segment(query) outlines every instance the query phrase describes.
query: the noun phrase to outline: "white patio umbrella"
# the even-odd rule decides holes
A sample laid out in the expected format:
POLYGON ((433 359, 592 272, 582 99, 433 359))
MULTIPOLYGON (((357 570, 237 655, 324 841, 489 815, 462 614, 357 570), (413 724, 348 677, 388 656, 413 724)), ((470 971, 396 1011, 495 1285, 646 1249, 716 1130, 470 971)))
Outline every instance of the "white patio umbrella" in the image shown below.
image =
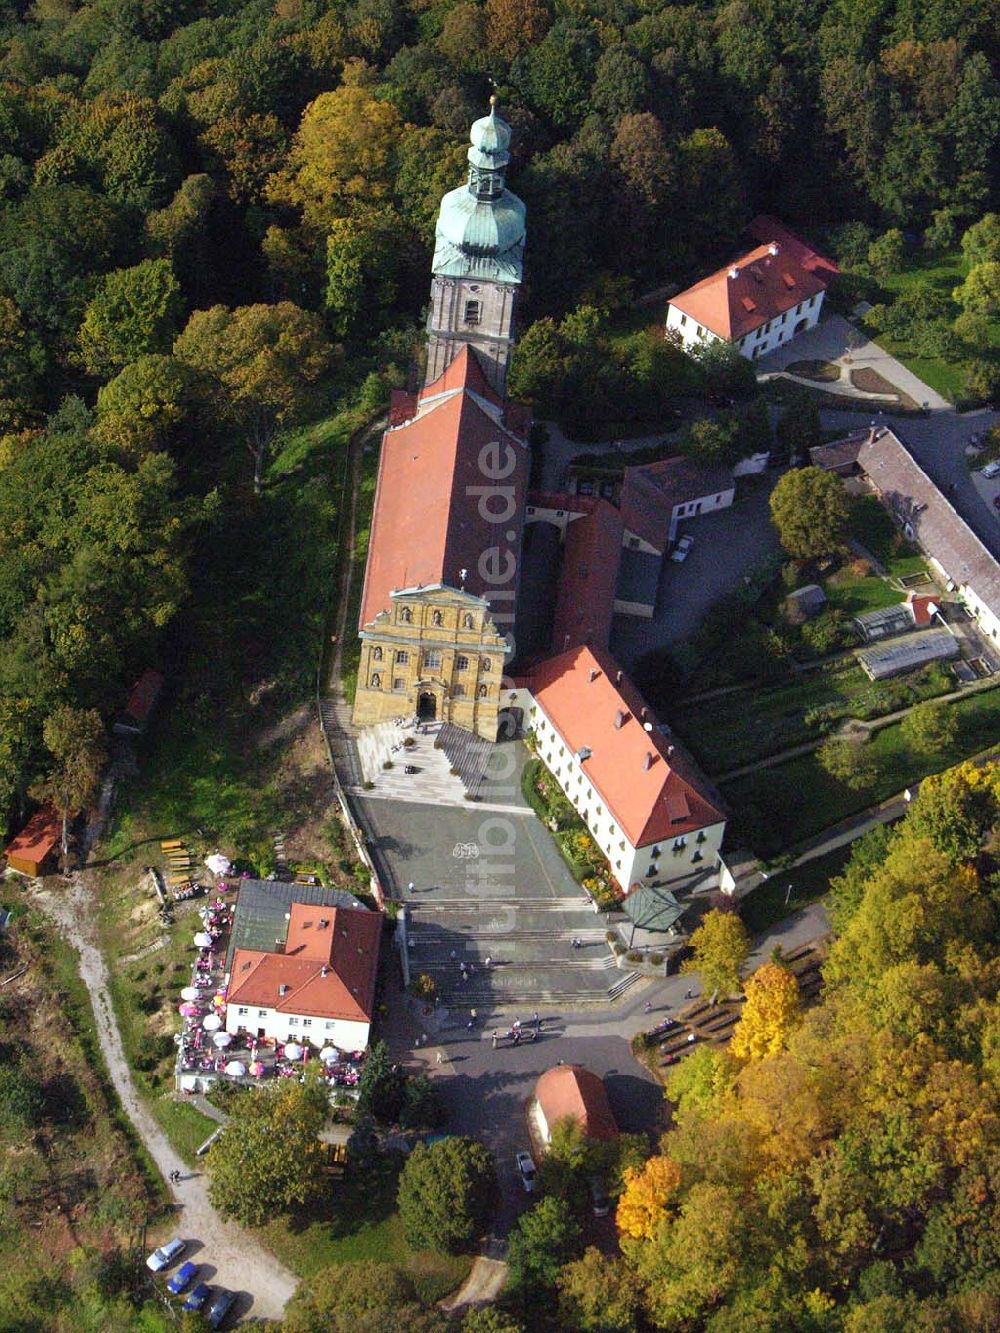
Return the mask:
POLYGON ((327 1046, 322 1049, 319 1057, 322 1062, 326 1064, 335 1063, 340 1059, 340 1053, 338 1049, 331 1046, 327 1046))
POLYGON ((207 932, 201 931, 194 935, 194 944, 199 948, 210 948, 213 942, 212 938, 207 932))
POLYGON ((232 868, 230 860, 220 853, 214 853, 205 858, 205 864, 210 871, 216 875, 224 875, 229 874, 232 868))
POLYGON ((218 1031, 222 1025, 222 1020, 218 1014, 210 1013, 202 1020, 202 1026, 204 1030, 211 1032, 218 1031))
POLYGON ((193 986, 186 986, 180 991, 180 996, 183 1001, 191 1002, 198 999, 199 995, 198 989, 193 986))
POLYGON ((285 1044, 284 1053, 287 1059, 296 1060, 300 1058, 302 1054, 302 1047, 298 1044, 294 1042, 290 1042, 285 1044))
POLYGON ((225 1066, 224 1072, 228 1075, 234 1077, 244 1077, 247 1073, 247 1066, 241 1061, 237 1060, 233 1060, 228 1062, 225 1066))
POLYGON ((223 1049, 233 1043, 233 1038, 231 1034, 225 1031, 217 1031, 213 1037, 213 1043, 216 1048, 223 1049))

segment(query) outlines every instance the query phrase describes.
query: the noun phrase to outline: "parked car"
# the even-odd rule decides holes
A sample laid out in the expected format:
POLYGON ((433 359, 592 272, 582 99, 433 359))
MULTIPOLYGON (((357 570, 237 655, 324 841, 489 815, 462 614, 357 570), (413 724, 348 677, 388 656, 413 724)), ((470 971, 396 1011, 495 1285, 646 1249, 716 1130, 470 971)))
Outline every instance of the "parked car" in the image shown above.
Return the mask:
POLYGON ((236 1299, 236 1293, 223 1288, 220 1288, 207 1313, 208 1322, 214 1330, 221 1328, 236 1299))
POLYGON ((981 469, 981 474, 984 478, 991 479, 1000 474, 1000 460, 989 463, 981 469))
POLYGON ((530 1194, 534 1192, 536 1179, 536 1169, 530 1154, 522 1150, 516 1154, 516 1163, 519 1175, 525 1192, 530 1194))
POLYGON ((155 1250, 146 1260, 147 1267, 154 1272, 159 1272, 172 1265, 175 1261, 186 1248, 186 1242, 179 1238, 175 1238, 155 1250))
POLYGON ((694 544, 694 538, 689 533, 680 538, 676 546, 671 554, 671 559, 676 562, 681 562, 685 560, 694 544))
POLYGON ((190 1284, 198 1270, 198 1265, 189 1261, 184 1263, 167 1283, 168 1290, 175 1295, 179 1295, 190 1284))
POLYGON ((592 1211, 594 1216, 599 1218, 607 1216, 610 1211, 610 1200, 607 1190, 601 1177, 595 1175, 590 1178, 589 1185, 592 1211))
POLYGON ((202 1310, 211 1293, 211 1287, 205 1283, 199 1283, 189 1294, 182 1307, 183 1311, 197 1312, 202 1310))

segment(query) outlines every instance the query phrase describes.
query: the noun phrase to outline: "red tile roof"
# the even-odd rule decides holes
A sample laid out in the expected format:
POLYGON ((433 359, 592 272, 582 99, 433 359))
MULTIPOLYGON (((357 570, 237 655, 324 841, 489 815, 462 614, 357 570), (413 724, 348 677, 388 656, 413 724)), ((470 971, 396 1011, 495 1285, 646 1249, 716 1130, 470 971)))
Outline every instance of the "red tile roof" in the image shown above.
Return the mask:
POLYGON ((52 807, 43 807, 36 812, 25 826, 11 841, 5 850, 10 867, 27 874, 36 874, 61 841, 61 820, 59 815, 52 807))
POLYGON ((622 546, 622 517, 616 508, 604 500, 599 500, 593 511, 569 523, 566 532, 551 643, 560 652, 574 645, 587 643, 606 649, 609 641, 622 546))
POLYGON ((488 598, 495 585, 486 581, 478 566, 483 553, 497 547, 500 553, 518 553, 529 466, 528 446, 507 427, 503 404, 489 386, 474 354, 465 348, 438 379, 421 392, 416 416, 384 434, 360 616, 361 628, 389 608, 391 591, 438 583, 458 587, 459 569, 467 569, 466 592, 488 598), (508 444, 514 452, 515 464, 510 476, 491 480, 479 458, 483 450, 498 440, 500 449, 489 451, 488 470, 500 471, 506 464, 508 444), (512 506, 507 506, 476 489, 484 486, 513 489, 512 506))
POLYGON ((371 1022, 383 916, 376 912, 293 903, 291 907, 287 939, 284 953, 237 949, 232 962, 227 1003, 331 1019, 371 1022))
POLYGON ((125 712, 139 724, 147 722, 159 697, 164 681, 162 674, 152 669, 147 669, 135 684, 130 694, 125 712))
POLYGON ((519 681, 533 696, 572 754, 588 747, 591 755, 582 762, 592 784, 635 848, 693 832, 726 819, 721 800, 681 746, 655 729, 655 719, 637 690, 605 651, 583 645, 541 662, 519 681), (647 719, 654 729, 645 731, 647 719))
POLYGON ((750 225, 749 232, 762 243, 671 299, 671 304, 721 338, 735 341, 813 296, 824 291, 839 270, 834 263, 820 254, 768 215, 759 215, 750 225))
POLYGON ((609 1104, 603 1080, 591 1071, 580 1065, 559 1065, 545 1072, 539 1079, 535 1088, 535 1096, 550 1132, 555 1122, 568 1116, 577 1120, 583 1125, 588 1137, 605 1141, 616 1139, 619 1131, 609 1104))
POLYGON ((925 627, 931 624, 933 615, 939 612, 939 600, 932 596, 917 594, 911 592, 907 595, 906 603, 910 608, 914 623, 918 627, 925 627))

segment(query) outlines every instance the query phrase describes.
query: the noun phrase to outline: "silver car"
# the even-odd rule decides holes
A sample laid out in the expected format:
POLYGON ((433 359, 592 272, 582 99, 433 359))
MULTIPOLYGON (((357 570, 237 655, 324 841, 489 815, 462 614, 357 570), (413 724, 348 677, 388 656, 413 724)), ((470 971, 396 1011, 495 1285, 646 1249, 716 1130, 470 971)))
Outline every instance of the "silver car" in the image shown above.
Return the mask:
POLYGON ((184 1251, 186 1247, 186 1241, 176 1237, 157 1249, 146 1260, 147 1267, 154 1272, 159 1272, 170 1266, 184 1251))

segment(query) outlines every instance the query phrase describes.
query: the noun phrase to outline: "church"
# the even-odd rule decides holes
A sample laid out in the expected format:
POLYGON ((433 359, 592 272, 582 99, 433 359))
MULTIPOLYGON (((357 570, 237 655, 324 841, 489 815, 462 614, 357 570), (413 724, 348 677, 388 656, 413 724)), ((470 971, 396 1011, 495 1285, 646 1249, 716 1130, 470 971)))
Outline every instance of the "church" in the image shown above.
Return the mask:
MULTIPOLYGON (((359 729, 402 716, 458 727, 490 742, 530 731, 557 780, 592 832, 627 897, 714 876, 726 822, 720 800, 693 762, 662 728, 607 652, 612 615, 624 611, 614 594, 624 548, 638 545, 627 524, 603 522, 577 496, 529 496, 529 411, 505 396, 526 237, 525 206, 506 186, 511 129, 492 106, 471 128, 467 182, 444 195, 437 220, 424 383, 418 393, 395 392, 382 445, 359 621, 362 645, 353 719, 359 729), (550 512, 562 546, 550 572, 563 606, 551 628, 530 623, 529 599, 519 608, 526 523, 536 530, 550 512)), ((666 538, 673 510, 664 500, 660 522, 666 538)))

